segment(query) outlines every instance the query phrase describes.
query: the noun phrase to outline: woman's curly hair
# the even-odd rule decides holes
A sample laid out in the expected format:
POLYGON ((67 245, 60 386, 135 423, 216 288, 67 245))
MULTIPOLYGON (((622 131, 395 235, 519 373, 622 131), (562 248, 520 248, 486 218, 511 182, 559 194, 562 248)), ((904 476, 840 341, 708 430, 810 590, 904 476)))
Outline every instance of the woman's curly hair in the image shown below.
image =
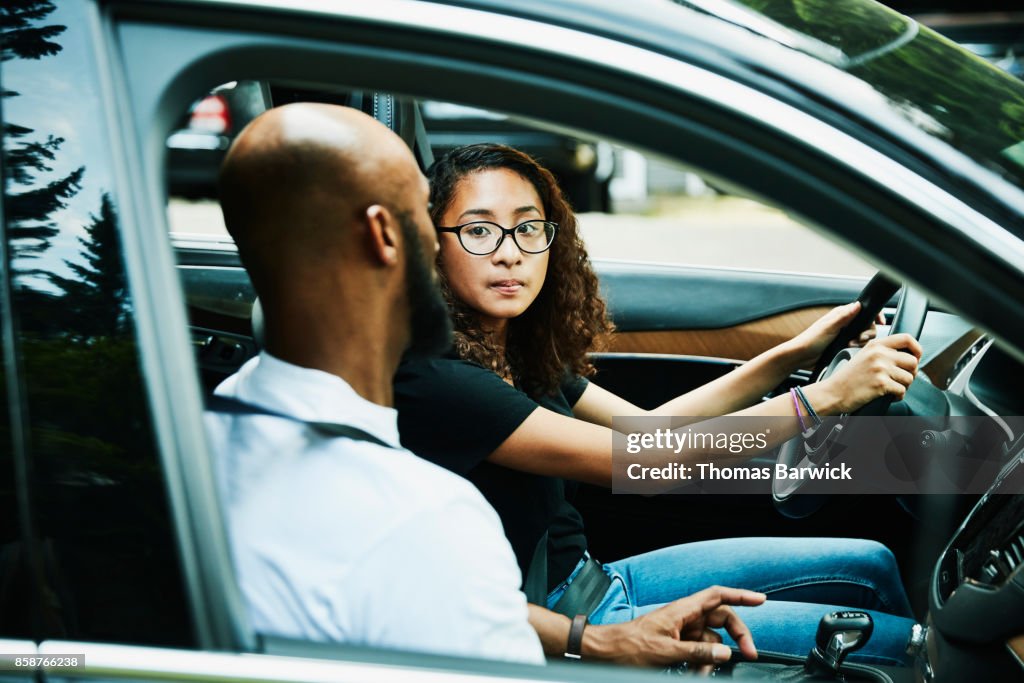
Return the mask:
POLYGON ((568 373, 578 376, 590 376, 596 371, 586 354, 605 349, 614 328, 607 316, 606 305, 599 292, 598 282, 579 234, 576 217, 553 175, 527 154, 505 145, 485 143, 465 146, 451 150, 433 164, 427 173, 430 183, 431 217, 437 226, 451 203, 459 182, 471 173, 493 169, 506 169, 516 173, 532 184, 542 202, 545 218, 558 224, 558 233, 551 248, 545 283, 535 300, 524 313, 509 322, 504 357, 481 326, 478 313, 454 297, 445 274, 443 259, 439 254, 438 262, 442 288, 453 317, 455 349, 460 357, 491 369, 500 375, 511 377, 530 394, 554 393, 568 373))

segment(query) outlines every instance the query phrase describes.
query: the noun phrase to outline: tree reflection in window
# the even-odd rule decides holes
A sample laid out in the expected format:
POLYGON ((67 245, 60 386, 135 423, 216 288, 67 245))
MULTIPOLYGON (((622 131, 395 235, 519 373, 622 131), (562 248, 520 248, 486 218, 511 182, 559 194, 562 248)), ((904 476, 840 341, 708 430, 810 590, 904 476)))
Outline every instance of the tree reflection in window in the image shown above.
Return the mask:
POLYGON ((32 630, 21 637, 79 639, 175 645, 191 641, 176 551, 140 366, 124 263, 121 255, 116 197, 111 193, 111 160, 100 113, 85 1, 5 0, 0 6, 3 71, 4 206, 10 280, 24 398, 30 490, 29 546, 16 548, 23 571, 15 577, 33 598, 34 610, 0 610, 0 625, 23 619, 32 630))

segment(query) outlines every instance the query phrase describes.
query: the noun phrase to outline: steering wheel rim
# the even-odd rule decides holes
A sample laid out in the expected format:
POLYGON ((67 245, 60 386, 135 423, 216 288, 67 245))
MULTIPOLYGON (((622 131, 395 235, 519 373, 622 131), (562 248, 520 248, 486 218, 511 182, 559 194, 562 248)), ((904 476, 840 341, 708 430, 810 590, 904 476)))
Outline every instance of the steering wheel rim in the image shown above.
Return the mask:
MULTIPOLYGON (((829 497, 822 494, 800 494, 804 480, 781 481, 773 476, 772 485, 772 498, 776 509, 787 518, 804 518, 820 509, 829 497)), ((920 336, 928 308, 928 299, 923 293, 904 284, 899 295, 893 320, 888 335, 906 333, 916 338, 920 336)), ((806 466, 808 460, 804 438, 799 434, 780 446, 776 462, 788 467, 806 466)), ((883 396, 872 401, 850 414, 839 416, 843 424, 848 416, 881 416, 886 414, 893 401, 890 396, 883 396)), ((843 348, 839 351, 824 368, 814 381, 826 380, 844 363, 849 361, 860 349, 843 348)), ((815 460, 821 465, 828 460, 837 442, 822 446, 826 451, 823 457, 819 456, 815 460)), ((843 434, 844 440, 849 438, 849 428, 843 434)))

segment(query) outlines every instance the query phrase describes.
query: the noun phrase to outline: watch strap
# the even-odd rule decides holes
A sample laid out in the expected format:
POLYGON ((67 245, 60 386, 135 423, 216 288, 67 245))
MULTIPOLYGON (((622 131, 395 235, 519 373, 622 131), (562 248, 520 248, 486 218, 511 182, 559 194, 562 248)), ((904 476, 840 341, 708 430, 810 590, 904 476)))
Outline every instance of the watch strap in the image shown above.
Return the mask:
POLYGON ((570 627, 566 649, 564 656, 568 659, 579 661, 582 657, 582 650, 583 636, 585 628, 588 624, 588 618, 586 614, 577 614, 573 619, 570 627))

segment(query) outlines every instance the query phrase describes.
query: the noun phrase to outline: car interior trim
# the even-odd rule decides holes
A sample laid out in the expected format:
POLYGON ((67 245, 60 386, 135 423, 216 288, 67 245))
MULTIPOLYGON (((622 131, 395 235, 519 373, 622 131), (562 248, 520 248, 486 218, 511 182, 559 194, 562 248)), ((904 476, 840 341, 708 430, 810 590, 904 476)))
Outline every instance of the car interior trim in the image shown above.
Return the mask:
POLYGON ((671 264, 639 264, 635 262, 595 259, 594 266, 607 297, 611 315, 620 331, 636 331, 686 329, 722 329, 807 307, 838 305, 852 301, 865 284, 866 279, 842 276, 814 276, 805 274, 700 266, 682 266, 671 264), (767 296, 762 287, 771 293, 767 296))
MULTIPOLYGON (((601 557, 629 557, 672 542, 798 536, 813 555, 818 530, 873 540, 917 624, 910 665, 826 664, 836 680, 1017 680, 1024 668, 1024 191, 897 114, 884 90, 821 61, 833 48, 822 42, 817 56, 797 52, 818 40, 725 0, 718 9, 768 33, 764 37, 690 8, 673 11, 684 0, 42 0, 39 35, 58 59, 11 64, 9 89, 28 94, 1 119, 35 167, 14 166, 14 183, 1 201, 0 337, 9 411, 13 512, 0 556, 0 602, 11 617, 10 638, 0 639, 0 680, 28 681, 663 681, 665 674, 694 675, 692 663, 668 670, 552 662, 542 665, 347 643, 293 628, 294 638, 275 635, 275 615, 257 631, 235 567, 228 507, 204 407, 215 388, 262 345, 262 308, 228 236, 169 233, 169 223, 220 227, 179 209, 193 196, 181 191, 179 158, 167 139, 228 81, 289 101, 355 105, 357 98, 406 140, 422 164, 431 152, 415 97, 477 105, 565 139, 574 172, 595 162, 595 144, 632 149, 702 174, 713 191, 777 205, 796 220, 905 283, 891 324, 877 327, 915 335, 924 350, 920 376, 890 411, 929 418, 891 436, 889 473, 917 476, 915 454, 925 463, 969 455, 988 467, 970 496, 877 495, 862 504, 836 501, 808 526, 775 497, 770 476, 746 496, 613 496, 613 490, 584 483, 570 493, 587 523, 587 547, 601 557), (15 203, 75 166, 51 208, 27 234, 45 234, 52 223, 56 249, 35 263, 56 267, 24 273, 15 203), (982 432, 958 431, 952 418, 972 417, 982 432), (101 189, 101 215, 86 211, 101 189), (634 23, 616 27, 614 19, 636 14, 634 23)), ((617 329, 608 352, 589 354, 606 390, 645 410, 707 385, 772 345, 795 336, 831 307, 857 298, 866 303, 833 346, 840 347, 867 324, 898 283, 879 296, 857 276, 595 260, 598 281, 617 329)), ((759 650, 759 662, 735 655, 710 675, 737 679, 821 679, 806 648, 793 654, 759 650)), ((694 219, 670 201, 657 208, 670 231, 651 238, 626 217, 618 235, 667 252, 661 239, 693 246, 681 224, 694 219)), ((904 22, 878 39, 836 40, 840 66, 851 65, 857 45, 887 44, 859 56, 867 60, 913 38, 904 22)), ((845 638, 826 617, 815 639, 816 652, 863 645, 873 630, 865 618, 845 638)), ((823 270, 844 265, 783 230, 768 235, 780 248, 823 270)), ((224 153, 246 123, 220 94, 215 134, 224 153)), ((800 391, 813 372, 800 370, 756 390, 763 400, 800 391)), ((761 467, 803 449, 799 437, 750 461, 761 467)), ((979 61, 970 62, 1018 97, 1020 85, 979 61)), ((725 234, 726 248, 770 255, 751 240, 725 234)), ((920 29, 940 57, 968 57, 920 29)), ((580 214, 611 205, 607 184, 593 207, 572 202, 580 214)), ((829 348, 829 370, 859 350, 829 348)), ((966 117, 976 134, 989 135, 989 116, 966 117)), ((203 155, 211 187, 222 155, 203 155)), ((929 67, 915 57, 891 79, 929 67)), ((892 624, 897 655, 907 626, 892 624)))
POLYGON ((714 329, 632 331, 615 333, 608 349, 614 352, 706 356, 716 355, 740 361, 748 360, 799 334, 831 308, 825 307, 808 307, 766 317, 730 327, 714 329))
POLYGON ((1022 668, 1024 668, 1024 634, 1021 634, 1012 638, 1007 641, 1007 647, 1013 655, 1022 668))
POLYGON ((658 353, 603 351, 591 353, 590 356, 595 359, 640 359, 675 362, 686 362, 720 364, 735 366, 740 365, 739 361, 725 357, 690 355, 669 353, 669 354, 658 353))
POLYGON ((922 365, 920 369, 926 374, 931 382, 939 389, 947 389, 953 378, 957 363, 963 358, 964 354, 970 350, 983 336, 983 332, 977 328, 973 328, 947 346, 927 363, 922 365))
POLYGON ((978 409, 993 419, 1006 434, 1009 441, 1013 441, 1015 437, 1013 430, 1003 418, 977 398, 970 386, 970 380, 975 370, 981 362, 989 348, 994 344, 994 340, 988 339, 949 384, 948 392, 962 396, 978 409))
POLYGON ((385 683, 398 680, 414 683, 442 683, 450 681, 465 683, 493 683, 497 680, 513 683, 543 680, 552 681, 590 681, 597 683, 664 680, 664 676, 656 671, 577 667, 562 663, 543 666, 510 662, 490 661, 340 645, 314 642, 316 654, 305 653, 297 655, 217 652, 52 640, 43 642, 37 647, 40 656, 70 652, 84 654, 84 665, 70 669, 40 667, 40 671, 77 678, 92 677, 119 680, 174 681, 193 680, 233 683, 242 680, 257 683, 385 683), (345 658, 331 657, 332 649, 345 658))

